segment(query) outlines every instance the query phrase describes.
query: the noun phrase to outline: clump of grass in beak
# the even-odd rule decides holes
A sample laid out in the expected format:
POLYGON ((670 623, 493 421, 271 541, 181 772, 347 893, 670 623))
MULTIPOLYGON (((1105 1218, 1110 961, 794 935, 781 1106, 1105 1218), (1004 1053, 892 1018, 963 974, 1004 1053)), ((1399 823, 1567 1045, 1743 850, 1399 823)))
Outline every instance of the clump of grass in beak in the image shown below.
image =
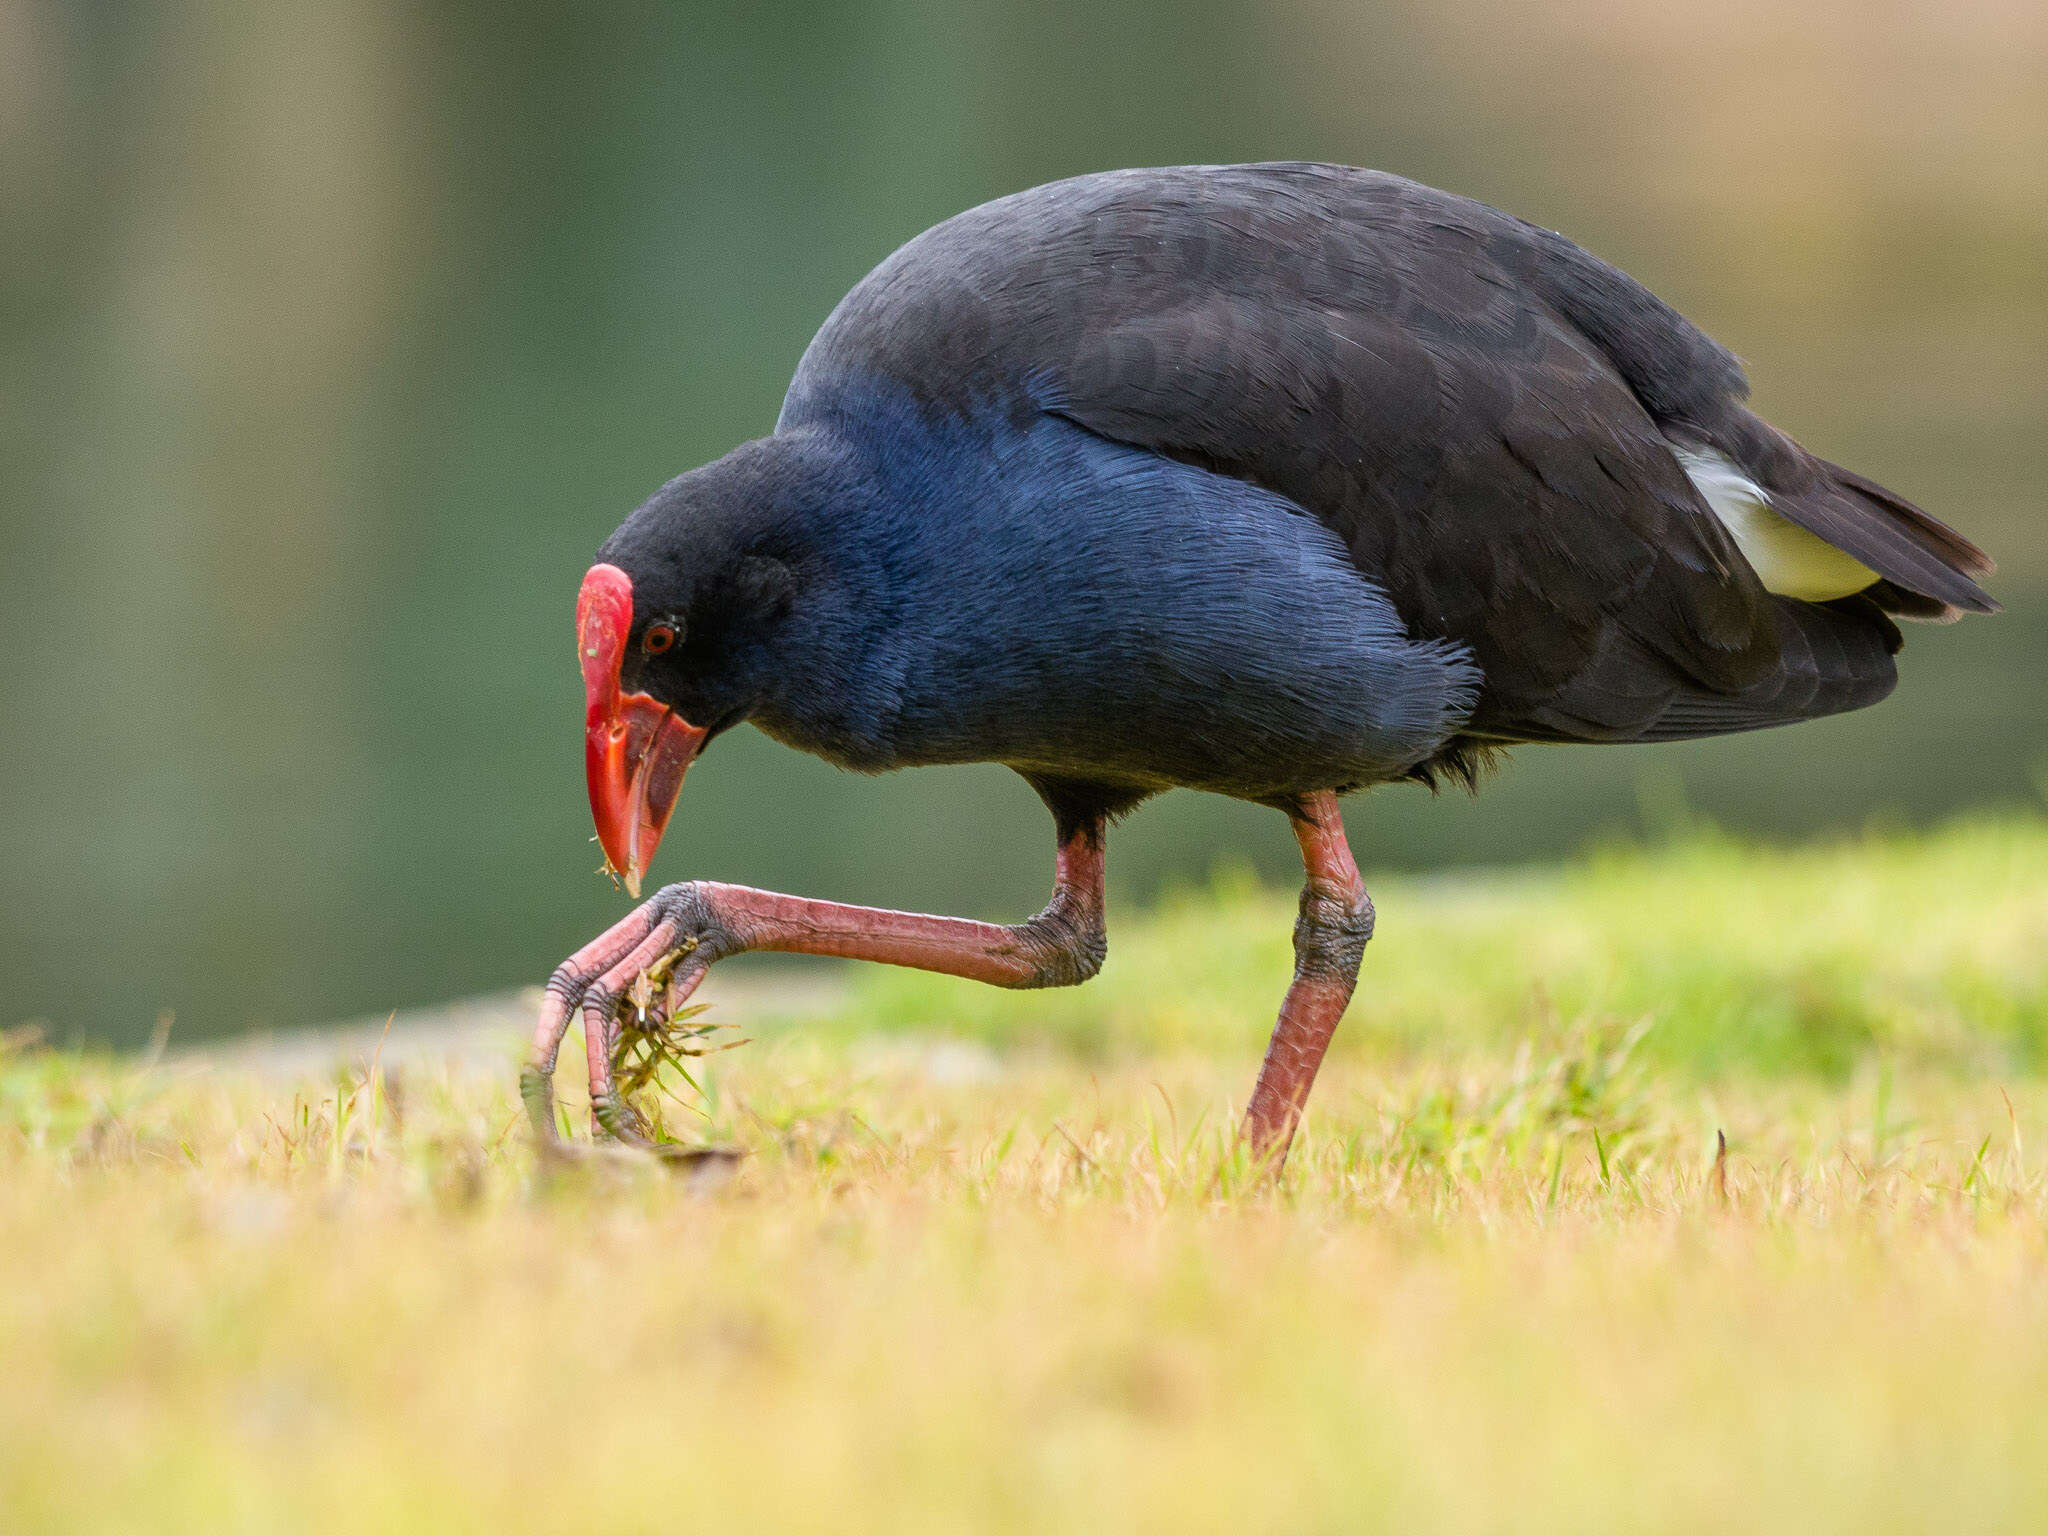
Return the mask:
POLYGON ((673 1144, 664 1122, 662 1098, 703 1118, 708 1113, 702 1104, 685 1101, 669 1084, 677 1078, 701 1101, 706 1095, 687 1062, 747 1044, 746 1038, 718 1038, 737 1026, 719 1022, 698 1022, 709 1011, 706 1004, 677 1008, 664 1005, 674 963, 690 951, 684 948, 642 974, 620 998, 616 1010, 610 1063, 619 1093, 654 1140, 673 1144))

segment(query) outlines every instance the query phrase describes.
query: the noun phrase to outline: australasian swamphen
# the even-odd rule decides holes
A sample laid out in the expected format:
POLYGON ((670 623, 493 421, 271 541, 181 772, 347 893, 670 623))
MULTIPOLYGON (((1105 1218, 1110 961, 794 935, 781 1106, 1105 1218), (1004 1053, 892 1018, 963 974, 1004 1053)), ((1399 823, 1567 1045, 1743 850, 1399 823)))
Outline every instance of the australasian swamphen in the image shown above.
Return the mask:
POLYGON ((1021 988, 1080 983, 1102 964, 1104 828, 1150 795, 1181 785, 1275 806, 1290 817, 1306 866, 1292 982, 1242 1126, 1257 1153, 1282 1158, 1373 931, 1373 909, 1344 838, 1337 796, 1389 780, 1473 782, 1497 748, 1514 743, 1675 741, 1797 721, 1875 704, 1895 685, 1896 617, 1940 620, 1997 607, 1973 579, 1993 568, 1973 544, 1891 491, 1811 454, 1749 411, 1738 360, 1638 284, 1556 233, 1399 177, 1325 164, 1139 169, 1085 176, 989 202, 926 231, 878 266, 836 308, 803 355, 773 433, 668 483, 624 521, 583 580, 577 614, 592 809, 608 862, 635 895, 690 762, 712 738, 742 722, 849 769, 996 761, 1018 771, 1051 809, 1059 839, 1051 904, 1018 926, 859 908, 703 881, 666 886, 552 977, 523 1086, 541 1137, 555 1137, 548 1082, 571 1015, 583 1014, 596 1118, 622 1140, 639 1136, 609 1067, 614 1009, 632 981, 665 965, 672 1010, 717 959, 748 949, 880 960, 1021 988))

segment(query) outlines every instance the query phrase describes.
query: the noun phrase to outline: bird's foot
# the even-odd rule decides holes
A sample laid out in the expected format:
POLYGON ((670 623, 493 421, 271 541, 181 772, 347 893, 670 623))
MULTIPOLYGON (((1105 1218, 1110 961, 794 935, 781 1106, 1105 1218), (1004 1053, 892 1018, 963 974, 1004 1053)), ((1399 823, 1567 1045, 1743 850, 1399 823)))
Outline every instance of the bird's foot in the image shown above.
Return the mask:
POLYGON ((564 961, 548 981, 530 1057, 521 1074, 521 1095, 543 1157, 558 1159, 589 1155, 563 1140, 557 1127, 552 1080, 560 1045, 571 1021, 580 1014, 584 1025, 593 1121, 614 1145, 609 1151, 643 1155, 692 1170, 739 1155, 730 1149, 685 1147, 657 1139, 627 1095, 650 1082, 662 1064, 684 1054, 706 1054, 704 1026, 677 1028, 700 1011, 684 1007, 710 965, 737 947, 716 920, 702 887, 685 884, 665 887, 611 929, 564 961))

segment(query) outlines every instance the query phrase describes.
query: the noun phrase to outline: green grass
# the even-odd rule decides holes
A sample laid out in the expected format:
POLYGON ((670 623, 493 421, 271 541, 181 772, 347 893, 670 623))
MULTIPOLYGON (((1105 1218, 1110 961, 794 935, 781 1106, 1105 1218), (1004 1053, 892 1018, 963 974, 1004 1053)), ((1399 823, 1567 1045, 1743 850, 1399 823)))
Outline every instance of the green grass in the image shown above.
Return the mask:
MULTIPOLYGON (((1971 1072, 2034 1071, 2048 1064, 2048 822, 2015 818, 1962 823, 1931 837, 1880 837, 1792 851, 1761 851, 1703 832, 1655 849, 1621 848, 1563 868, 1444 883, 1370 880, 1380 917, 1349 1023, 1335 1049, 1363 1056, 1491 1049, 1566 1025, 1650 1022, 1645 1048, 1659 1062, 1703 1073, 1815 1074, 1839 1081, 1876 1048, 1921 1065, 1971 1072)), ((1137 924, 1111 917, 1110 964, 1089 987, 1020 999, 885 969, 864 973, 854 1028, 936 1027, 1006 1046, 1022 1036, 1068 1051, 1104 1057, 1179 1048, 1259 1051, 1270 1026, 1277 982, 1290 968, 1294 894, 1229 882, 1172 900, 1137 924)))
POLYGON ((1277 1187, 1251 1177, 1228 1142, 1286 971, 1291 897, 1228 884, 1113 920, 1111 966, 1085 990, 1010 996, 934 979, 866 972, 833 1016, 763 1028, 753 1046, 707 1061, 708 1135, 749 1149, 737 1179, 709 1194, 638 1165, 541 1177, 523 1140, 511 1071, 375 1067, 282 1085, 191 1061, 148 1065, 27 1048, 0 1052, 0 1531, 1436 1531, 2042 1530, 2048 1510, 2048 822, 2012 817, 1785 853, 1701 837, 1501 879, 1376 884, 1382 926, 1292 1167, 1277 1187))

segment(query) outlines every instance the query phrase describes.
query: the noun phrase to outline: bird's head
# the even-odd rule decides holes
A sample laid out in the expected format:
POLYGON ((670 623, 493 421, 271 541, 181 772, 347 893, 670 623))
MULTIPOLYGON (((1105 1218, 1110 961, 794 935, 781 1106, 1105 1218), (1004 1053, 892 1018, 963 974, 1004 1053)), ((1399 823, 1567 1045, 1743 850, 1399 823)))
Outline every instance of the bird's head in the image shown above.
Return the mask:
POLYGON ((799 586, 774 478, 746 472, 750 465, 723 461, 673 480, 625 521, 583 578, 577 604, 578 651, 586 698, 586 771, 593 819, 610 868, 636 897, 690 765, 711 738, 748 717, 773 681, 775 645, 799 586))

